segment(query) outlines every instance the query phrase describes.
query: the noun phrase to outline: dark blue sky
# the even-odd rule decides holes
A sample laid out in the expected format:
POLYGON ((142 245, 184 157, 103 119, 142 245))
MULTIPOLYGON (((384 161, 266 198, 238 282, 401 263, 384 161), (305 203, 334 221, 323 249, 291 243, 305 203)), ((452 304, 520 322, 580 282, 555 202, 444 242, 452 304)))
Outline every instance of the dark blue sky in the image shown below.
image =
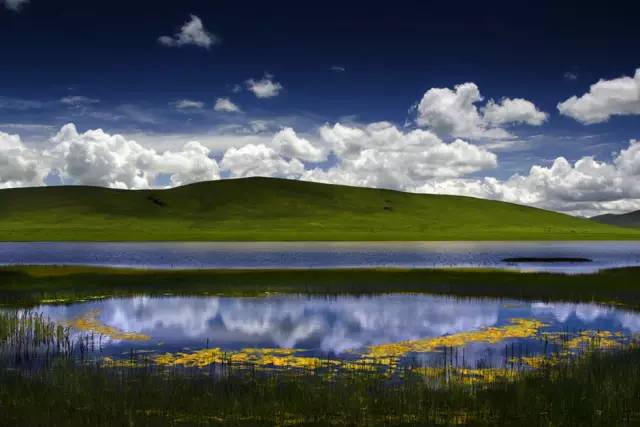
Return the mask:
POLYGON ((311 112, 331 119, 356 114, 364 120, 404 120, 406 109, 429 87, 448 87, 468 80, 476 83, 485 97, 519 96, 532 100, 545 111, 553 110, 560 100, 584 91, 598 79, 630 74, 639 65, 640 27, 640 2, 600 2, 591 6, 583 1, 559 2, 457 2, 401 1, 376 5, 371 2, 256 2, 196 1, 165 2, 147 1, 33 1, 19 13, 0 11, 0 92, 3 96, 23 98, 56 98, 68 94, 68 88, 110 102, 164 104, 171 98, 220 96, 235 84, 268 71, 285 84, 287 94, 262 107, 278 113, 311 112), (207 51, 194 47, 168 50, 157 43, 158 36, 174 32, 191 14, 196 14, 223 42, 207 51), (333 64, 345 67, 346 73, 333 73, 328 70, 333 64), (564 72, 575 72, 579 78, 569 82, 563 79, 564 72))
POLYGON ((573 96, 583 96, 597 80, 633 76, 640 63, 640 2, 528 1, 463 2, 401 1, 381 3, 349 1, 298 2, 160 1, 62 1, 30 0, 16 10, 0 7, 0 132, 19 133, 24 141, 36 143, 47 138, 64 124, 73 121, 81 131, 98 127, 153 142, 152 135, 206 135, 218 133, 226 126, 239 126, 255 120, 269 121, 274 130, 285 125, 310 134, 325 123, 350 121, 364 124, 382 120, 415 129, 415 112, 408 111, 431 88, 451 88, 463 82, 474 82, 485 99, 524 98, 549 115, 543 126, 512 126, 520 139, 538 142, 526 150, 504 150, 496 176, 503 178, 515 172, 526 173, 532 164, 546 164, 559 155, 572 161, 589 154, 606 160, 640 134, 638 115, 613 115, 609 120, 587 125, 558 112, 557 104, 573 96), (158 37, 174 35, 193 14, 221 41, 207 49, 192 45, 171 48, 158 43, 158 37), (267 73, 284 88, 277 96, 261 99, 246 90, 246 79, 260 80, 267 73), (212 110, 214 100, 228 97, 243 110, 241 114, 220 114, 212 110), (175 101, 194 100, 205 103, 203 111, 177 111, 175 101), (97 101, 72 108, 59 102, 63 97, 82 96, 97 101), (239 84, 244 89, 237 94, 233 89, 239 84))

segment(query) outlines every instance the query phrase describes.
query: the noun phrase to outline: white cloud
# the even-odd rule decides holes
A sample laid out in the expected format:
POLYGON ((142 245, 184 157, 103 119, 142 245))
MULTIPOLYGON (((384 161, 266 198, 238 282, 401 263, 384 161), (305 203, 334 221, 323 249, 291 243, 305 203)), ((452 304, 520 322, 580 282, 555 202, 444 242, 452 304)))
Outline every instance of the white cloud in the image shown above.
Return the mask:
POLYGON ((273 143, 279 151, 282 156, 289 158, 296 158, 304 161, 313 162, 320 162, 326 159, 327 153, 323 150, 315 146, 306 139, 299 137, 293 129, 287 126, 275 134, 273 139, 273 143))
POLYGON ((561 114, 571 117, 584 124, 593 124, 607 121, 611 116, 620 115, 640 115, 640 68, 637 68, 634 77, 622 77, 610 80, 600 80, 591 86, 589 91, 580 97, 574 96, 558 104, 557 108, 561 114))
POLYGON ((219 112, 223 112, 234 113, 241 112, 240 108, 228 98, 222 97, 217 99, 214 106, 214 110, 219 112))
POLYGON ((538 110, 532 102, 519 98, 514 99, 504 98, 498 103, 490 99, 485 107, 479 110, 476 104, 484 100, 476 84, 468 82, 454 86, 454 90, 447 88, 433 88, 427 91, 417 106, 417 124, 422 127, 426 127, 441 135, 450 135, 454 137, 477 139, 506 139, 515 138, 512 134, 500 126, 516 123, 523 123, 531 125, 541 125, 546 119, 546 114, 538 110))
POLYGON ((247 88, 258 98, 269 98, 274 97, 279 95, 283 88, 281 84, 273 80, 273 75, 267 74, 260 80, 250 79, 246 81, 247 88))
POLYGON ((221 41, 214 35, 206 30, 200 18, 195 15, 191 15, 190 20, 185 23, 181 28, 179 32, 172 36, 161 36, 158 40, 160 44, 169 47, 179 47, 187 45, 194 45, 208 49, 212 46, 219 43, 221 41))
POLYGON ((42 160, 38 153, 25 147, 18 135, 11 135, 6 133, 0 132, 0 188, 5 188, 43 185, 43 180, 45 172, 41 167, 42 160))
POLYGON ((193 100, 187 99, 182 99, 171 103, 170 105, 179 110, 199 110, 204 107, 204 103, 200 101, 193 100))
POLYGON ((525 99, 519 98, 512 99, 504 98, 498 104, 491 99, 482 110, 483 116, 485 122, 495 126, 499 126, 511 123, 519 123, 537 126, 542 125, 548 118, 547 114, 537 109, 533 103, 525 99))
POLYGON ((239 148, 229 148, 225 153, 220 163, 221 169, 229 172, 232 177, 270 176, 297 179, 301 177, 305 170, 304 165, 297 159, 286 160, 282 157, 273 149, 263 144, 250 144, 239 148))
POLYGON ((30 0, 1 0, 0 3, 4 4, 4 5, 7 9, 15 11, 19 11, 24 5, 28 4, 30 0))
POLYGON ((482 148, 459 139, 447 144, 432 132, 418 129, 405 133, 388 122, 378 122, 363 127, 347 126, 338 123, 333 126, 326 126, 321 129, 321 136, 338 158, 337 165, 325 170, 317 168, 307 172, 303 178, 315 181, 406 190, 416 187, 428 179, 439 177, 457 177, 496 167, 497 159, 494 154, 482 148))
POLYGON ((330 70, 336 72, 345 72, 346 70, 346 68, 342 66, 334 65, 330 67, 330 70))
POLYGON ((640 209, 640 188, 637 184, 640 180, 640 142, 632 140, 627 148, 618 153, 611 162, 599 161, 590 156, 582 158, 572 164, 563 157, 556 158, 550 166, 533 165, 527 175, 516 174, 503 181, 489 177, 477 179, 433 180, 414 190, 420 192, 466 195, 500 200, 586 216, 595 215, 604 212, 623 212, 640 209))
POLYGON ((52 169, 56 171, 64 184, 79 185, 94 185, 114 188, 133 189, 154 187, 156 178, 161 174, 168 174, 173 185, 180 185, 192 182, 215 179, 219 177, 217 162, 209 157, 209 150, 197 142, 186 143, 181 151, 172 151, 158 152, 151 148, 145 148, 133 140, 129 140, 120 135, 110 135, 100 129, 79 133, 74 124, 66 124, 51 140, 53 147, 44 153, 53 160, 52 169))
POLYGON ((97 99, 84 96, 67 96, 60 99, 61 103, 71 107, 80 107, 92 104, 95 104, 101 102, 97 99))
POLYGON ((578 79, 578 75, 576 73, 567 71, 563 75, 564 79, 566 80, 573 81, 578 79))

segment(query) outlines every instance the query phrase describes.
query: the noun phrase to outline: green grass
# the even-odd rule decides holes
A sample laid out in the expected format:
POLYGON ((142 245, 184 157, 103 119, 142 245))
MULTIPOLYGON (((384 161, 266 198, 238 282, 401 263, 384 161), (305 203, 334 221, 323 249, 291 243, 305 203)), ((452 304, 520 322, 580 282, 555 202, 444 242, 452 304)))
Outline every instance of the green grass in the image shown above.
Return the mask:
POLYGON ((69 425, 78 426, 173 426, 177 425, 286 426, 325 426, 464 425, 606 426, 639 425, 640 415, 640 349, 631 349, 614 353, 595 352, 582 359, 574 359, 558 366, 549 367, 527 374, 514 381, 499 380, 475 386, 443 381, 438 388, 410 371, 400 380, 392 381, 368 371, 359 371, 333 376, 315 372, 278 371, 273 373, 233 372, 218 376, 207 375, 208 371, 158 370, 148 366, 137 368, 111 368, 89 363, 78 363, 68 359, 59 360, 46 369, 0 370, 0 423, 4 425, 45 426, 69 425))
POLYGON ((45 301, 71 302, 86 298, 139 295, 204 295, 259 296, 269 293, 346 294, 367 294, 401 292, 443 294, 460 296, 508 298, 549 301, 596 302, 620 305, 640 310, 640 268, 626 268, 609 270, 587 275, 569 275, 545 273, 523 273, 495 270, 397 269, 311 270, 159 270, 136 270, 81 267, 0 267, 0 304, 23 307, 33 306, 45 301))
POLYGON ((306 241, 328 241, 505 240, 565 240, 640 239, 640 230, 624 229, 552 212, 506 203, 465 197, 410 194, 400 192, 264 178, 250 178, 199 183, 167 190, 129 191, 90 187, 50 187, 0 190, 0 241, 306 241))

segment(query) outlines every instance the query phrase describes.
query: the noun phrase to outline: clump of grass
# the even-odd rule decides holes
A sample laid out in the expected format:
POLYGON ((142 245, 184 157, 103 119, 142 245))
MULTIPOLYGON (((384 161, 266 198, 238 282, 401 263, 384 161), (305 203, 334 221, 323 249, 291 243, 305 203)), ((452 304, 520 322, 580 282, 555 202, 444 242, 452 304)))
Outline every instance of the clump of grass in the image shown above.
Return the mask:
POLYGON ((56 323, 47 318, 42 314, 27 310, 6 310, 0 312, 0 368, 5 365, 9 366, 22 367, 26 365, 46 365, 61 357, 67 358, 78 357, 83 360, 87 355, 100 347, 100 337, 93 334, 72 334, 71 327, 56 323))

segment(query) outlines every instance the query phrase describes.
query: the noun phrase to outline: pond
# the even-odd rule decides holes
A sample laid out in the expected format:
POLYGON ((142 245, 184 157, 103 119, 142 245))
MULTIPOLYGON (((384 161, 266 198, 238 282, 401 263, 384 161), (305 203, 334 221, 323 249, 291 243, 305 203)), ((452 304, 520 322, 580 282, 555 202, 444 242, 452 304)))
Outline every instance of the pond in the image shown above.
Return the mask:
POLYGON ((94 335, 92 339, 97 341, 95 355, 112 360, 126 360, 132 353, 142 354, 154 363, 162 364, 203 367, 229 360, 263 366, 308 367, 327 362, 336 365, 380 362, 395 368, 403 365, 440 366, 444 358, 457 366, 473 368, 486 367, 500 368, 524 361, 532 366, 539 356, 552 358, 559 354, 579 353, 587 347, 612 348, 626 345, 640 330, 640 314, 612 307, 595 304, 550 303, 408 294, 389 294, 368 296, 289 296, 279 295, 264 297, 138 297, 105 299, 67 305, 43 305, 32 309, 57 323, 69 326, 74 334, 94 335))
POLYGON ((398 242, 362 243, 358 242, 330 243, 216 243, 212 242, 200 243, 171 242, 167 243, 0 243, 0 265, 82 265, 171 269, 186 268, 247 268, 251 269, 296 268, 412 267, 420 268, 471 267, 512 269, 527 271, 544 271, 574 273, 590 273, 606 268, 640 266, 640 242, 398 242))

